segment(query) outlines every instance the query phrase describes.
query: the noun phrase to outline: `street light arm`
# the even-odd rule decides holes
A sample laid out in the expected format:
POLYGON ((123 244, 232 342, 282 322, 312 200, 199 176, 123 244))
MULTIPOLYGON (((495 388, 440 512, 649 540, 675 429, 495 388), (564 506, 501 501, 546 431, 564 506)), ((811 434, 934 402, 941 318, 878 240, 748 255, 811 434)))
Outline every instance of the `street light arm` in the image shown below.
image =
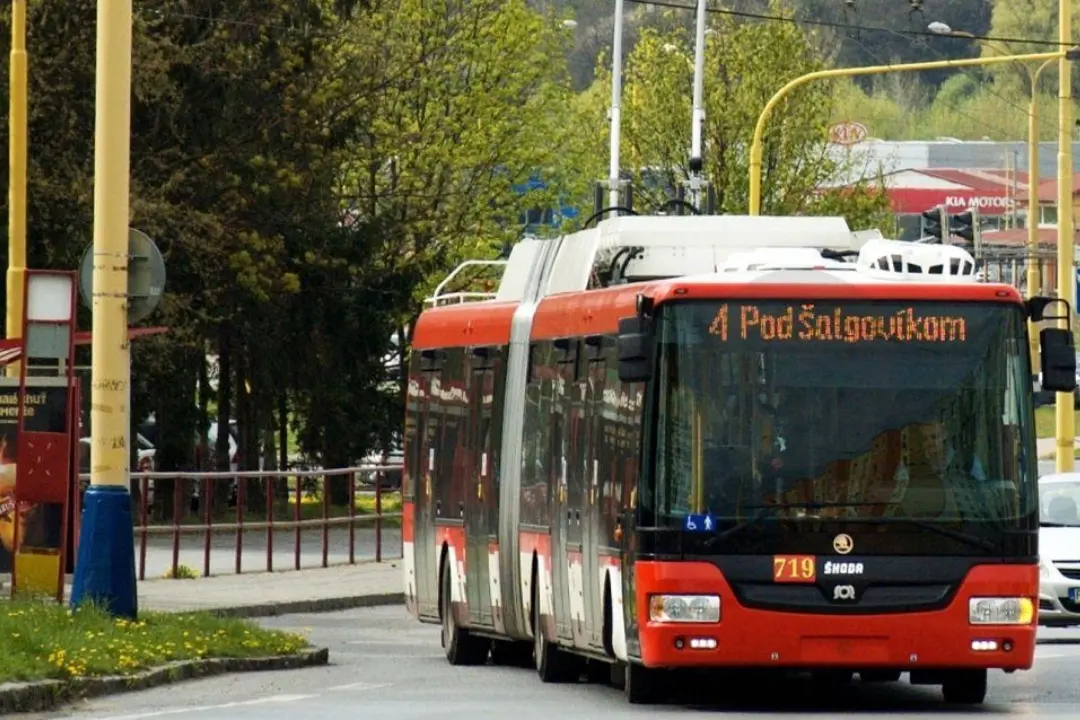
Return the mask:
POLYGON ((1009 62, 1027 62, 1043 60, 1059 60, 1072 56, 1069 51, 1062 50, 1051 52, 959 59, 900 64, 827 69, 809 73, 791 80, 773 95, 762 110, 755 127, 750 152, 749 215, 760 215, 762 168, 763 139, 765 125, 775 106, 792 91, 814 80, 890 73, 991 65, 1009 62))

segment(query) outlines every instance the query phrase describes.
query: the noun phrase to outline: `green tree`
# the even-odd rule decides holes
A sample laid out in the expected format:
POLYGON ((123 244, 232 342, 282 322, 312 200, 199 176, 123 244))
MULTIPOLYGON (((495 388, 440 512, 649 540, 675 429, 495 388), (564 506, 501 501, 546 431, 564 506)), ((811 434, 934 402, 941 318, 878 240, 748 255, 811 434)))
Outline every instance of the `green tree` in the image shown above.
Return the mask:
POLYGON ((391 273, 413 271, 425 279, 415 288, 413 309, 399 319, 409 327, 422 299, 459 260, 468 257, 493 257, 520 235, 519 211, 533 204, 553 204, 558 194, 577 194, 571 175, 578 160, 565 151, 573 130, 565 122, 572 98, 563 57, 571 38, 557 16, 535 12, 522 0, 435 0, 389 0, 351 28, 352 45, 345 53, 343 81, 363 89, 351 111, 365 118, 366 130, 355 138, 347 165, 347 197, 350 209, 362 221, 393 219, 396 230, 375 262, 391 273), (535 176, 553 180, 546 191, 521 198, 513 188, 535 176))

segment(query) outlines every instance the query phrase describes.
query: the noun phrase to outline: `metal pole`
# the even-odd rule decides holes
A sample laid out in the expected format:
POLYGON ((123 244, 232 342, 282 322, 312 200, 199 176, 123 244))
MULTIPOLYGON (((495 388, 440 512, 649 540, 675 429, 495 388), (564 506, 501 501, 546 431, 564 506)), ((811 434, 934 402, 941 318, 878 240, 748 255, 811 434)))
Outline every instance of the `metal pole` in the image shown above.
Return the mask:
MULTIPOLYGON (((1059 62, 1058 212, 1057 262, 1058 266, 1058 298, 1065 300, 1074 310, 1075 296, 1072 138, 1073 128, 1072 119, 1071 62, 1063 56, 1059 62)), ((1068 472, 1073 470, 1075 463, 1075 431, 1073 393, 1059 391, 1056 395, 1056 467, 1058 472, 1068 472)), ((1071 44, 1071 1, 1059 0, 1059 38, 1062 45, 1071 44)), ((1059 323, 1059 327, 1069 330, 1071 318, 1065 316, 1059 323)))
POLYGON ((129 483, 129 454, 126 447, 129 430, 130 384, 129 348, 127 334, 127 303, 132 15, 132 0, 98 0, 97 4, 93 306, 92 311, 91 487, 86 492, 82 533, 71 601, 77 607, 84 598, 106 607, 116 616, 136 617, 137 608, 129 483))
MULTIPOLYGON (((9 92, 9 211, 8 264, 6 283, 6 339, 21 338, 23 317, 23 287, 26 262, 27 164, 28 126, 27 122, 28 90, 28 59, 26 49, 27 0, 12 0, 12 17, 9 92)), ((21 361, 9 363, 6 369, 7 376, 19 377, 21 361)))
MULTIPOLYGON (((1029 255, 1027 269, 1027 297, 1034 297, 1040 290, 1041 262, 1039 258, 1038 228, 1040 217, 1040 211, 1038 190, 1040 173, 1039 167, 1038 98, 1037 90, 1039 78, 1043 70, 1054 62, 1047 59, 1031 75, 1031 94, 1029 108, 1028 149, 1028 226, 1027 230, 1029 255)), ((1039 366, 1040 352, 1036 324, 1028 321, 1029 339, 1029 350, 1033 376, 1039 366)))
POLYGON ((622 67, 623 13, 624 0, 615 0, 614 37, 613 41, 612 98, 610 113, 610 158, 609 181, 609 207, 619 206, 620 184, 620 156, 621 122, 622 67))
POLYGON ((693 91, 692 136, 690 159, 689 163, 690 175, 691 204, 700 209, 701 205, 702 173, 703 166, 702 147, 702 137, 705 114, 703 94, 704 76, 706 24, 707 20, 706 7, 706 0, 698 0, 695 55, 695 69, 693 91))
POLYGON ((774 94, 766 104, 757 121, 750 150, 749 187, 749 215, 760 215, 763 141, 765 124, 776 105, 790 92, 814 80, 865 75, 989 65, 1017 62, 1056 59, 1066 62, 1066 50, 1053 52, 971 58, 913 63, 832 69, 812 72, 791 80, 774 94))

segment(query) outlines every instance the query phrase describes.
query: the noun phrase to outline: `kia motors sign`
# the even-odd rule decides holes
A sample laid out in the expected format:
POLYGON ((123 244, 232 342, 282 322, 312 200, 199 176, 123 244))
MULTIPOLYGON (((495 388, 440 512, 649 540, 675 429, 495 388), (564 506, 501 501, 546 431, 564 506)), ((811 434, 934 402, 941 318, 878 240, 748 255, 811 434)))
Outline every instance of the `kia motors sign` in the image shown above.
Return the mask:
POLYGON ((966 197, 962 196, 951 195, 946 197, 945 204, 948 209, 955 209, 969 210, 975 208, 984 213, 993 209, 1002 212, 1011 210, 1014 204, 1011 198, 1003 196, 990 196, 982 195, 966 197))
POLYGON ((980 214, 986 216, 999 216, 1011 212, 1014 204, 1013 200, 1004 194, 1004 188, 999 195, 985 190, 934 189, 923 188, 888 188, 886 192, 893 212, 899 214, 914 214, 921 213, 936 206, 945 205, 949 212, 956 213, 977 209, 980 214))
POLYGON ((857 144, 863 141, 867 136, 867 128, 863 125, 859 123, 850 121, 833 124, 829 129, 828 134, 830 143, 840 145, 848 146, 857 144))

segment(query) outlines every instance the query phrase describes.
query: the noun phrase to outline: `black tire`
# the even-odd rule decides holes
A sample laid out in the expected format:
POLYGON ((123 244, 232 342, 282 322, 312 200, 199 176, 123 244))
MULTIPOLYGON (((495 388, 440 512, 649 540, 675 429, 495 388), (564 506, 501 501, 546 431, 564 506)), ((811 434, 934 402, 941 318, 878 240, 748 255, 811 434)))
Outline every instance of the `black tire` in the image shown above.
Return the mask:
POLYGON ((577 680, 582 669, 582 659, 564 651, 555 644, 546 640, 543 635, 539 600, 538 579, 534 574, 533 582, 532 607, 534 641, 533 646, 533 658, 535 667, 542 682, 547 683, 557 683, 577 680))
POLYGON ((586 671, 588 683, 607 685, 610 683, 611 667, 610 663, 598 660, 590 659, 586 661, 586 671))
POLYGON ((957 671, 946 678, 942 686, 943 695, 946 702, 952 704, 978 705, 984 702, 987 692, 987 670, 968 670, 966 671, 957 671))
POLYGON ((630 661, 625 667, 624 680, 624 692, 629 704, 654 704, 660 700, 661 689, 657 671, 630 661))
POLYGON ((441 639, 447 660, 452 665, 458 666, 481 665, 486 662, 490 648, 490 641, 485 638, 473 636, 468 630, 458 626, 452 610, 449 566, 444 562, 441 571, 440 611, 442 618, 442 626, 441 639))
POLYGON ((898 670, 871 670, 867 671, 862 671, 859 673, 861 681, 865 683, 878 683, 895 682, 899 680, 902 673, 898 670))

